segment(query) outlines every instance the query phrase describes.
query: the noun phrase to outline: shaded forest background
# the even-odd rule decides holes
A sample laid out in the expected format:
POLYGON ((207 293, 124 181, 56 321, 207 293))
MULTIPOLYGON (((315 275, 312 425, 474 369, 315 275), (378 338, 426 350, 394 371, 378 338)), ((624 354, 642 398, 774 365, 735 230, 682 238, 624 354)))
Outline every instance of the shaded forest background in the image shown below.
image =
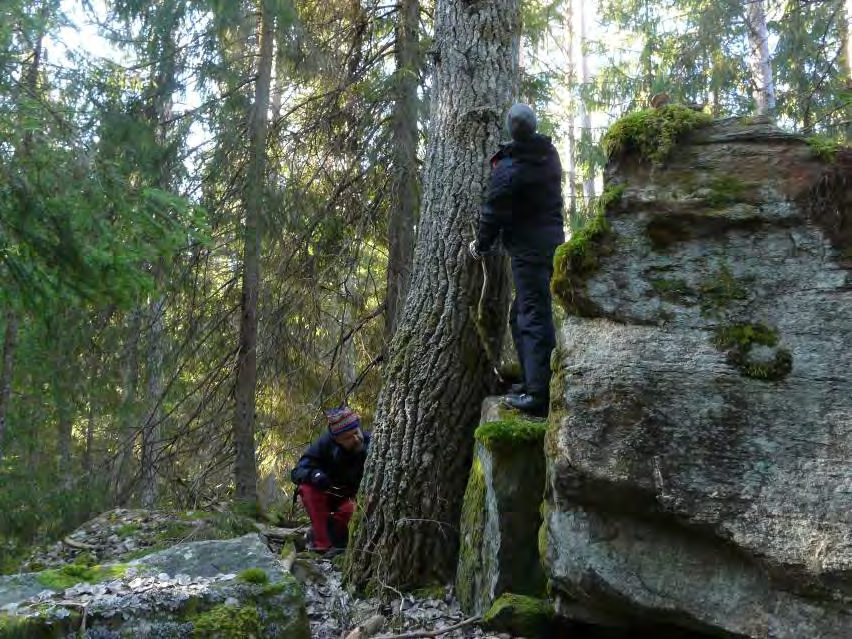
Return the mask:
MULTIPOLYGON (((0 447, 0 561, 8 569, 26 544, 64 532, 93 514, 116 505, 194 508, 233 498, 253 500, 274 477, 280 484, 305 444, 325 426, 321 410, 347 401, 370 424, 407 288, 420 208, 420 178, 428 129, 430 77, 436 61, 432 32, 435 7, 427 0, 226 1, 222 0, 110 0, 102 3, 6 0, 0 10, 0 447), (84 23, 112 44, 109 57, 61 43, 84 23)), ((605 156, 598 142, 608 121, 647 105, 651 95, 665 91, 676 101, 701 104, 716 117, 769 113, 787 130, 847 143, 852 133, 852 73, 849 35, 850 7, 842 1, 605 0, 523 1, 520 99, 532 103, 562 150, 568 219, 575 230, 594 208, 605 156)))

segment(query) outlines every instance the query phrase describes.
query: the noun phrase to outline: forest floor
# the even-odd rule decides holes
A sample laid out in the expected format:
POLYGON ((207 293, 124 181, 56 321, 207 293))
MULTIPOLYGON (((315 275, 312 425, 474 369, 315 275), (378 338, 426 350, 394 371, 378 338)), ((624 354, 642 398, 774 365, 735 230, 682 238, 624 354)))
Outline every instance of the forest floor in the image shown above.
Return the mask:
MULTIPOLYGON (((300 552, 291 557, 289 569, 302 585, 313 639, 377 639, 423 632, 449 639, 505 639, 510 636, 489 633, 472 624, 447 632, 441 630, 465 621, 467 617, 461 610, 451 588, 421 596, 385 589, 383 598, 355 598, 343 587, 339 564, 342 557, 332 560, 307 552, 300 552)), ((192 511, 184 512, 115 509, 90 520, 56 543, 35 549, 19 569, 23 572, 38 571, 70 564, 92 565, 127 561, 181 543, 205 539, 222 539, 260 532, 272 552, 286 562, 287 552, 282 552, 283 539, 275 537, 275 532, 287 529, 260 526, 252 520, 229 512, 192 511)))

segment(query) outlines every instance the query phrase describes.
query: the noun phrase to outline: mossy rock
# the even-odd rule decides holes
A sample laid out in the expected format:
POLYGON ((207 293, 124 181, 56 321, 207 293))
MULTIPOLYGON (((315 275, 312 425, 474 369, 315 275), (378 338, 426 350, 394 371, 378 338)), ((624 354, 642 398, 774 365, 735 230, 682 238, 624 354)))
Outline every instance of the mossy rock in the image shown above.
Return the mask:
POLYGON ((777 381, 785 378, 792 371, 793 358, 789 350, 778 346, 779 338, 776 330, 763 324, 752 324, 742 323, 723 326, 716 330, 713 340, 715 347, 727 353, 727 362, 739 369, 742 375, 764 381, 777 381), (754 356, 759 347, 766 351, 763 358, 759 359, 754 356))
POLYGON ((569 241, 559 246, 554 254, 554 273, 551 283, 551 291, 559 304, 569 315, 588 316, 595 316, 599 313, 597 306, 589 300, 586 291, 586 282, 589 276, 598 270, 600 263, 600 258, 611 253, 610 228, 606 218, 606 210, 620 202, 624 191, 624 185, 609 185, 597 202, 595 215, 581 228, 575 231, 569 241))
POLYGON ((506 593, 499 597, 483 617, 482 626, 488 630, 495 632, 505 632, 510 634, 530 638, 543 637, 549 637, 556 618, 554 609, 551 603, 545 600, 511 593, 506 593))
POLYGON ((477 428, 474 435, 477 440, 490 449, 503 448, 512 448, 525 445, 540 445, 543 441, 547 428, 547 422, 536 422, 523 419, 505 419, 500 421, 486 422, 477 428))
POLYGON ((619 155, 635 153, 643 160, 657 166, 662 165, 669 157, 674 149, 692 130, 709 125, 714 121, 709 114, 698 112, 684 105, 673 104, 657 109, 644 110, 629 114, 614 123, 603 136, 602 145, 609 159, 619 155))

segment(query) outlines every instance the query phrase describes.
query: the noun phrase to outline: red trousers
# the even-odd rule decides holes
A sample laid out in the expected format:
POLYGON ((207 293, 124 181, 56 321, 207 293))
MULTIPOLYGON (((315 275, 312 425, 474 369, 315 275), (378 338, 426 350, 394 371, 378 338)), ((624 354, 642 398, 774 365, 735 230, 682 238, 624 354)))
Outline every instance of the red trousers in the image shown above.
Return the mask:
POLYGON ((342 497, 322 490, 310 484, 300 484, 299 491, 302 502, 310 518, 313 531, 313 544, 315 549, 322 550, 327 549, 334 545, 345 545, 348 534, 348 524, 354 512, 356 501, 352 498, 342 497))

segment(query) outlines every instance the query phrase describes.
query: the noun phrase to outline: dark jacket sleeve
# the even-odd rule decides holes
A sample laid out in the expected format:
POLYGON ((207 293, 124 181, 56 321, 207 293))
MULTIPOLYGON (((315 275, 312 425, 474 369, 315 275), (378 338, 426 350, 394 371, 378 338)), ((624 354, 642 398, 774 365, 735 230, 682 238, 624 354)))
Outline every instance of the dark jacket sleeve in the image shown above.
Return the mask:
POLYGON ((308 449, 303 453, 296 466, 291 472, 291 479, 295 484, 310 483, 311 477, 315 471, 320 470, 324 472, 330 452, 325 435, 310 445, 308 449))
POLYGON ((489 191, 484 205, 481 212, 477 240, 477 249, 484 253, 491 249, 502 228, 511 222, 513 191, 516 179, 515 168, 511 157, 503 156, 496 164, 492 172, 489 191))

